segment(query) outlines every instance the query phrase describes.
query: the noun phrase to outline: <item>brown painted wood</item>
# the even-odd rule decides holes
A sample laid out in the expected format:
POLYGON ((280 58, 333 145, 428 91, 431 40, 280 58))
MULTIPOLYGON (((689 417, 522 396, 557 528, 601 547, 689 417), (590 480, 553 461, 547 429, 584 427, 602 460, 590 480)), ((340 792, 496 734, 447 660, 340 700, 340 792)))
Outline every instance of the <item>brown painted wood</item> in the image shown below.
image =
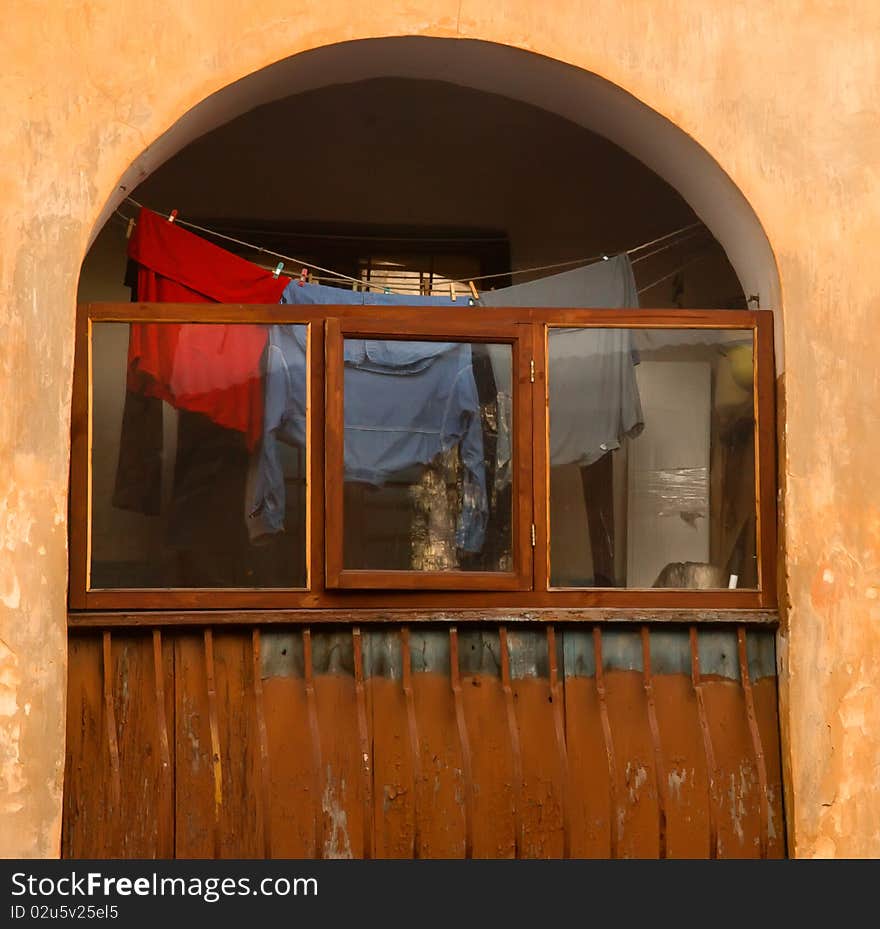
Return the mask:
POLYGON ((412 838, 411 857, 417 859, 421 857, 421 816, 422 808, 419 802, 420 789, 423 782, 420 741, 413 686, 413 676, 409 626, 403 626, 400 633, 401 642, 402 686, 406 706, 407 728, 409 739, 409 757, 412 780, 412 838))
POLYGON ((533 436, 531 443, 533 478, 532 520, 535 526, 535 546, 533 554, 533 589, 537 596, 547 591, 550 586, 549 470, 549 389, 547 327, 535 324, 532 328, 531 353, 534 363, 535 382, 532 386, 532 427, 533 436))
POLYGON ((118 741, 118 731, 116 721, 113 694, 114 675, 112 653, 112 635, 110 631, 105 631, 102 636, 102 669, 105 722, 107 733, 107 744, 111 775, 111 803, 117 812, 121 802, 121 783, 118 741))
POLYGON ((307 586, 314 597, 320 598, 323 594, 326 582, 325 569, 325 427, 326 417, 325 376, 325 327, 321 322, 309 324, 308 346, 307 447, 306 451, 308 480, 307 491, 307 586))
POLYGON ((548 656, 549 681, 558 756, 558 762, 561 781, 563 826, 563 858, 571 858, 571 818, 568 755, 566 742, 564 692, 561 681, 557 658, 557 643, 555 627, 551 624, 546 627, 546 641, 548 656))
MULTIPOLYGON (((359 701, 352 667, 326 671, 316 667, 314 675, 315 700, 322 761, 322 794, 321 805, 323 845, 321 858, 364 858, 368 852, 366 842, 373 836, 365 789, 362 731, 359 722, 359 701)), ((326 633, 312 633, 314 653, 314 639, 326 633)), ((346 630, 340 634, 350 637, 350 631, 346 630)))
POLYGON ((474 777, 469 736, 464 707, 461 678, 458 634, 456 626, 449 626, 450 682, 454 699, 456 722, 462 763, 465 827, 465 835, 464 858, 469 859, 474 857, 475 808, 474 797, 474 777))
POLYGON ((216 611, 149 611, 127 612, 95 611, 68 614, 68 624, 70 631, 121 626, 158 626, 249 625, 346 623, 356 619, 361 624, 406 623, 471 623, 494 622, 509 624, 552 622, 556 624, 580 623, 601 624, 606 623, 678 625, 695 622, 714 625, 741 624, 774 629, 780 621, 776 610, 655 609, 579 608, 500 608, 487 605, 484 609, 438 607, 434 609, 393 607, 385 609, 252 610, 216 611))
POLYGON ((500 625, 498 629, 501 661, 501 682, 505 705, 513 764, 512 802, 514 823, 514 856, 518 858, 522 857, 525 841, 522 813, 523 773, 522 753, 520 744, 519 725, 517 720, 510 671, 510 654, 506 625, 500 625))
POLYGON ((265 854, 266 843, 263 792, 260 770, 261 744, 255 698, 252 634, 229 630, 219 630, 213 636, 214 676, 216 691, 216 708, 222 778, 222 801, 219 820, 220 858, 262 858, 265 854))
POLYGON ((354 627, 352 631, 354 664, 354 674, 361 768, 363 783, 363 858, 376 858, 376 839, 375 812, 373 808, 373 780, 372 749, 368 721, 369 712, 367 707, 364 677, 362 636, 359 627, 354 627))
POLYGON ((611 858, 611 798, 612 788, 608 772, 614 768, 607 760, 605 739, 595 676, 578 676, 566 669, 564 681, 564 713, 568 768, 568 799, 570 842, 570 858, 611 858))
POLYGON ((769 825, 771 817, 769 792, 766 767, 760 731, 757 721, 753 691, 749 669, 745 627, 738 627, 737 635, 738 658, 747 718, 757 772, 758 784, 759 821, 760 825, 759 842, 760 856, 763 860, 768 857, 769 834, 769 825))
POLYGON ((444 669, 444 673, 425 671, 413 674, 413 697, 419 732, 421 778, 417 783, 417 809, 425 812, 418 820, 419 856, 423 858, 449 858, 460 859, 466 857, 468 806, 465 798, 470 787, 466 778, 456 704, 451 685, 449 669, 444 669))
POLYGON ((309 730, 312 747, 313 779, 313 811, 314 819, 313 842, 313 858, 325 858, 323 813, 324 795, 323 760, 319 721, 317 711, 317 698, 314 683, 314 669, 311 632, 308 627, 302 630, 304 661, 304 682, 309 722, 309 730))
MULTIPOLYGON (((275 675, 262 679, 262 688, 268 759, 269 787, 267 831, 271 839, 271 854, 277 858, 314 858, 320 843, 316 841, 317 814, 320 809, 321 797, 317 784, 320 766, 313 757, 310 709, 306 694, 305 675, 275 675)), ((261 652, 266 640, 261 636, 261 652)))
POLYGON ((327 587, 345 590, 471 591, 528 590, 532 587, 531 569, 532 553, 530 533, 532 498, 530 327, 487 322, 471 313, 453 313, 433 321, 426 319, 425 315, 400 321, 400 328, 391 328, 385 316, 350 319, 327 319, 325 344, 327 392, 325 454, 327 587), (400 338, 402 333, 419 339, 507 344, 511 345, 514 376, 514 455, 512 533, 514 572, 464 571, 355 570, 345 568, 343 560, 344 520, 344 374, 343 351, 345 338, 400 338))
MULTIPOLYGON (((145 631, 138 630, 113 635, 111 646, 112 660, 111 696, 117 728, 120 784, 120 799, 108 818, 119 856, 126 858, 155 858, 169 855, 168 843, 173 833, 168 784, 163 780, 160 715, 167 711, 167 703, 159 709, 156 686, 156 657, 152 635, 145 631)), ((160 652, 159 659, 163 678, 171 671, 160 652)))
MULTIPOLYGON (((157 856, 168 860, 174 857, 174 771, 168 722, 169 715, 168 702, 170 694, 166 694, 165 680, 173 680, 174 675, 172 650, 163 648, 162 631, 154 627, 152 634, 154 683, 155 687, 156 722, 158 731, 160 772, 159 781, 159 806, 157 818, 158 839, 157 856)), ((173 703, 171 703, 171 714, 173 719, 173 703)))
MULTIPOLYGON (((264 304, 221 304, 94 302, 83 305, 88 318, 93 321, 256 323, 284 324, 319 322, 331 319, 344 321, 352 335, 374 336, 388 331, 440 338, 432 319, 426 317, 424 305, 384 307, 351 305, 306 307, 301 305, 264 304)), ((443 325, 467 338, 472 331, 479 333, 483 341, 491 341, 498 330, 514 323, 544 323, 561 326, 648 328, 753 329, 762 314, 772 316, 771 311, 677 309, 659 309, 503 307, 464 307, 460 310, 444 306, 443 325)))
POLYGON ((654 756, 654 747, 649 724, 642 672, 605 668, 604 675, 609 722, 614 741, 618 839, 617 851, 620 858, 658 858, 660 854, 658 827, 660 817, 654 756))
POLYGON ((268 730, 266 722, 264 697, 261 673, 262 667, 261 644, 261 634, 259 628, 254 628, 251 635, 252 653, 252 675, 254 707, 259 745, 258 759, 260 790, 258 795, 259 801, 259 820, 262 826, 263 838, 263 857, 269 859, 273 858, 271 820, 270 812, 271 804, 270 769, 268 742, 268 730))
POLYGON ((761 797, 748 722, 744 692, 740 682, 712 675, 701 674, 701 684, 717 770, 718 830, 718 858, 751 858, 760 856, 761 812, 761 797))
POLYGON ((211 763, 213 775, 214 796, 214 857, 218 858, 222 857, 222 839, 221 824, 223 812, 223 786, 222 757, 220 744, 213 644, 213 631, 207 628, 204 632, 204 642, 208 715, 211 749, 211 763))
MULTIPOLYGON (((491 626, 463 639, 451 629, 449 671, 409 671, 408 680, 373 657, 367 671, 364 631, 360 659, 348 632, 320 640, 321 663, 315 674, 310 630, 304 630, 302 661, 264 664, 265 632, 259 628, 133 629, 110 634, 108 660, 104 630, 83 631, 71 637, 68 700, 69 723, 62 849, 66 857, 161 857, 169 847, 175 857, 352 856, 409 857, 655 857, 663 851, 657 828, 663 802, 667 857, 781 857, 785 854, 775 677, 751 680, 741 638, 738 644, 740 681, 701 675, 694 630, 680 633, 692 639, 691 672, 659 672, 642 631, 642 671, 617 671, 602 656, 602 627, 593 627, 595 676, 576 677, 556 661, 558 630, 548 624, 539 637, 507 629, 492 642, 491 626), (117 737, 119 803, 113 804, 114 763, 109 749, 108 706, 112 707, 117 737), (364 781, 362 706, 367 719, 370 783, 364 781), (710 802, 710 770, 717 768, 718 813, 710 802), (515 764, 508 709, 512 705, 520 758, 515 764), (173 766, 173 794, 163 784, 166 760, 173 766), (348 658, 328 657, 348 637, 348 658), (700 719, 700 692, 705 695, 705 741, 700 719), (472 646, 488 649, 476 664, 472 646), (513 784, 520 783, 520 807, 514 800, 513 784), (758 754, 764 758, 764 778, 757 771, 758 754), (215 801, 219 768, 221 801, 215 801)), ((401 635, 399 655, 412 662, 412 645, 403 646, 403 630, 386 629, 381 635, 401 635)))
POLYGON ((413 762, 413 726, 417 725, 415 718, 411 716, 402 676, 406 675, 403 642, 403 629, 400 638, 402 674, 392 673, 385 669, 379 673, 374 672, 365 680, 370 716, 370 730, 373 779, 370 789, 374 799, 372 809, 375 839, 375 858, 406 859, 416 857, 417 793, 413 762))
POLYGON ((651 648, 649 627, 645 625, 641 629, 643 672, 643 683, 646 701, 647 715, 653 750, 657 791, 658 837, 659 856, 662 860, 668 857, 667 840, 667 794, 666 766, 664 761, 655 701, 653 678, 651 667, 651 648))
POLYGON ((416 611, 427 607, 451 611, 481 608, 494 609, 505 608, 535 611, 557 609, 562 617, 569 609, 618 611, 613 621, 625 621, 628 614, 647 610, 656 611, 659 617, 672 615, 671 611, 691 611, 690 616, 676 621, 689 622, 696 611, 710 617, 713 613, 736 610, 755 615, 775 614, 775 608, 762 605, 763 594, 758 591, 669 588, 665 589, 552 589, 548 591, 420 590, 414 582, 410 590, 327 590, 323 592, 292 590, 203 589, 111 590, 90 591, 85 598, 86 612, 107 611, 120 612, 209 610, 214 611, 339 610, 401 609, 416 611))
POLYGON ((105 705, 102 690, 102 636, 98 634, 73 637, 68 646, 67 719, 66 761, 63 802, 62 854, 66 858, 86 858, 97 859, 110 856, 116 849, 117 840, 107 833, 114 825, 114 812, 110 802, 111 769, 106 744, 105 705))
POLYGON ((689 633, 692 683, 697 703, 706 764, 708 783, 709 835, 709 858, 715 859, 719 858, 719 840, 718 821, 720 813, 719 788, 719 779, 710 725, 702 683, 697 633, 697 626, 690 626, 689 633))
POLYGON ((179 630, 174 633, 175 758, 175 858, 213 858, 217 853, 215 818, 215 784, 205 656, 204 631, 194 632, 179 630))
POLYGON ((767 676, 752 682, 755 713, 766 763, 768 800, 769 812, 767 857, 773 859, 785 858, 786 854, 786 834, 784 826, 782 774, 777 682, 775 677, 767 676))
POLYGON ((444 604, 453 589, 460 605, 625 608, 754 608, 775 606, 775 453, 772 315, 766 311, 600 310, 521 308, 487 308, 454 310, 443 314, 442 327, 425 317, 423 308, 304 307, 119 303, 81 306, 79 344, 88 347, 88 321, 146 321, 279 322, 309 324, 309 429, 308 552, 310 590, 225 589, 221 590, 86 590, 88 562, 88 365, 80 350, 74 386, 72 476, 71 607, 78 609, 261 609, 359 607, 390 603, 396 588, 411 608, 444 604), (756 335, 756 406, 758 469, 760 591, 545 589, 548 572, 546 431, 547 427, 546 327, 552 325, 753 329, 756 335), (399 335, 403 332, 417 337, 512 342, 516 375, 515 428, 518 465, 514 477, 514 536, 515 574, 469 572, 422 574, 414 572, 343 572, 341 561, 342 475, 342 338, 346 335, 399 335), (532 558, 530 528, 534 517, 537 537, 534 593, 528 593, 532 558), (530 360, 535 359, 535 385, 528 381, 530 360))
POLYGON ((609 845, 608 858, 615 859, 619 857, 619 844, 622 820, 618 806, 617 769, 616 754, 608 705, 608 697, 605 680, 601 631, 597 625, 593 630, 593 639, 595 662, 595 684, 608 773, 609 809, 609 845))

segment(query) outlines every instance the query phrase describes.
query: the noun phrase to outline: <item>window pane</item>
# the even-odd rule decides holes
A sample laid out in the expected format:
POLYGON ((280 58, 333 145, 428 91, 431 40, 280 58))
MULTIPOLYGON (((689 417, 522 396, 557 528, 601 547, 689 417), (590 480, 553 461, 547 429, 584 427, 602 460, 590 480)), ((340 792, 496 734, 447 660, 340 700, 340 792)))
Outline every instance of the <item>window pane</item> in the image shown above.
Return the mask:
POLYGON ((307 326, 284 326, 151 323, 95 323, 92 330, 92 455, 91 588, 305 587, 306 468, 305 433, 307 326))
POLYGON ((757 588, 753 375, 752 331, 708 330, 550 329, 548 336, 549 370, 551 586, 626 587, 757 588))
POLYGON ((431 341, 346 339, 344 345, 344 531, 343 564, 346 569, 440 571, 511 571, 511 503, 512 346, 431 341))

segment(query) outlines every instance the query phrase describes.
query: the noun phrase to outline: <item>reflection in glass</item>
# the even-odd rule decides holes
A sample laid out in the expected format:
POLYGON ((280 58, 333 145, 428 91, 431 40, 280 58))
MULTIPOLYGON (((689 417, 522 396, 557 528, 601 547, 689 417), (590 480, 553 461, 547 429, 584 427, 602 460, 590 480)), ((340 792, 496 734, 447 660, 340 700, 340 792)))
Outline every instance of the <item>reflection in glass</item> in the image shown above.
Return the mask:
POLYGON ((91 588, 210 588, 305 587, 306 487, 305 424, 306 390, 306 326, 284 326, 153 323, 95 323, 92 328, 92 421, 91 588))
POLYGON ((440 571, 511 571, 511 418, 512 351, 510 346, 433 341, 345 339, 344 346, 344 463, 343 562, 346 569, 440 571))
POLYGON ((551 585, 555 587, 624 587, 757 588, 753 367, 753 345, 750 330, 550 329, 548 336, 550 446, 550 503, 551 585))

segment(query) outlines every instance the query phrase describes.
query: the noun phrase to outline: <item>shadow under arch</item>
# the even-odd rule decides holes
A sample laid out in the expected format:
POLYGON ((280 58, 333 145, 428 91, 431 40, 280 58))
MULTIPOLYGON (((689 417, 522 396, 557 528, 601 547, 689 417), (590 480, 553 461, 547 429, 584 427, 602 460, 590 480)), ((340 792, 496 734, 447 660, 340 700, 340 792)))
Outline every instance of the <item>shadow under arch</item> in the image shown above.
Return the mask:
POLYGON ((593 73, 531 51, 480 40, 406 36, 352 40, 304 51, 261 69, 221 89, 196 105, 143 151, 127 169, 99 216, 88 245, 126 195, 171 157, 204 134, 261 105, 321 87, 383 77, 438 80, 506 97, 543 109, 602 136, 629 153, 678 191, 723 247, 747 297, 757 296, 761 308, 772 308, 776 314, 776 350, 778 370, 782 369, 781 287, 771 244, 755 211, 731 178, 701 145, 672 122, 618 86, 593 73))

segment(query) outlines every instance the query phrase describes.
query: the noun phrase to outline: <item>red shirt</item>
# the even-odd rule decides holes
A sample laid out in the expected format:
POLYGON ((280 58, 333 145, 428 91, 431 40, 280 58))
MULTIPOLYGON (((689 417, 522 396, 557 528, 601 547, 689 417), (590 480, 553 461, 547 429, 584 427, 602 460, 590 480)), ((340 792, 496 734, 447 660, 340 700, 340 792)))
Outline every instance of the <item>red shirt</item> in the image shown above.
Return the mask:
MULTIPOLYGON (((127 389, 164 400, 176 408, 204 414, 218 425, 244 433, 252 451, 262 435, 263 389, 261 362, 267 339, 266 326, 248 324, 170 323, 131 323, 127 389)), ((138 300, 144 302, 277 304, 290 279, 279 275, 276 280, 271 273, 177 226, 147 209, 142 209, 127 253, 138 265, 138 300)))

